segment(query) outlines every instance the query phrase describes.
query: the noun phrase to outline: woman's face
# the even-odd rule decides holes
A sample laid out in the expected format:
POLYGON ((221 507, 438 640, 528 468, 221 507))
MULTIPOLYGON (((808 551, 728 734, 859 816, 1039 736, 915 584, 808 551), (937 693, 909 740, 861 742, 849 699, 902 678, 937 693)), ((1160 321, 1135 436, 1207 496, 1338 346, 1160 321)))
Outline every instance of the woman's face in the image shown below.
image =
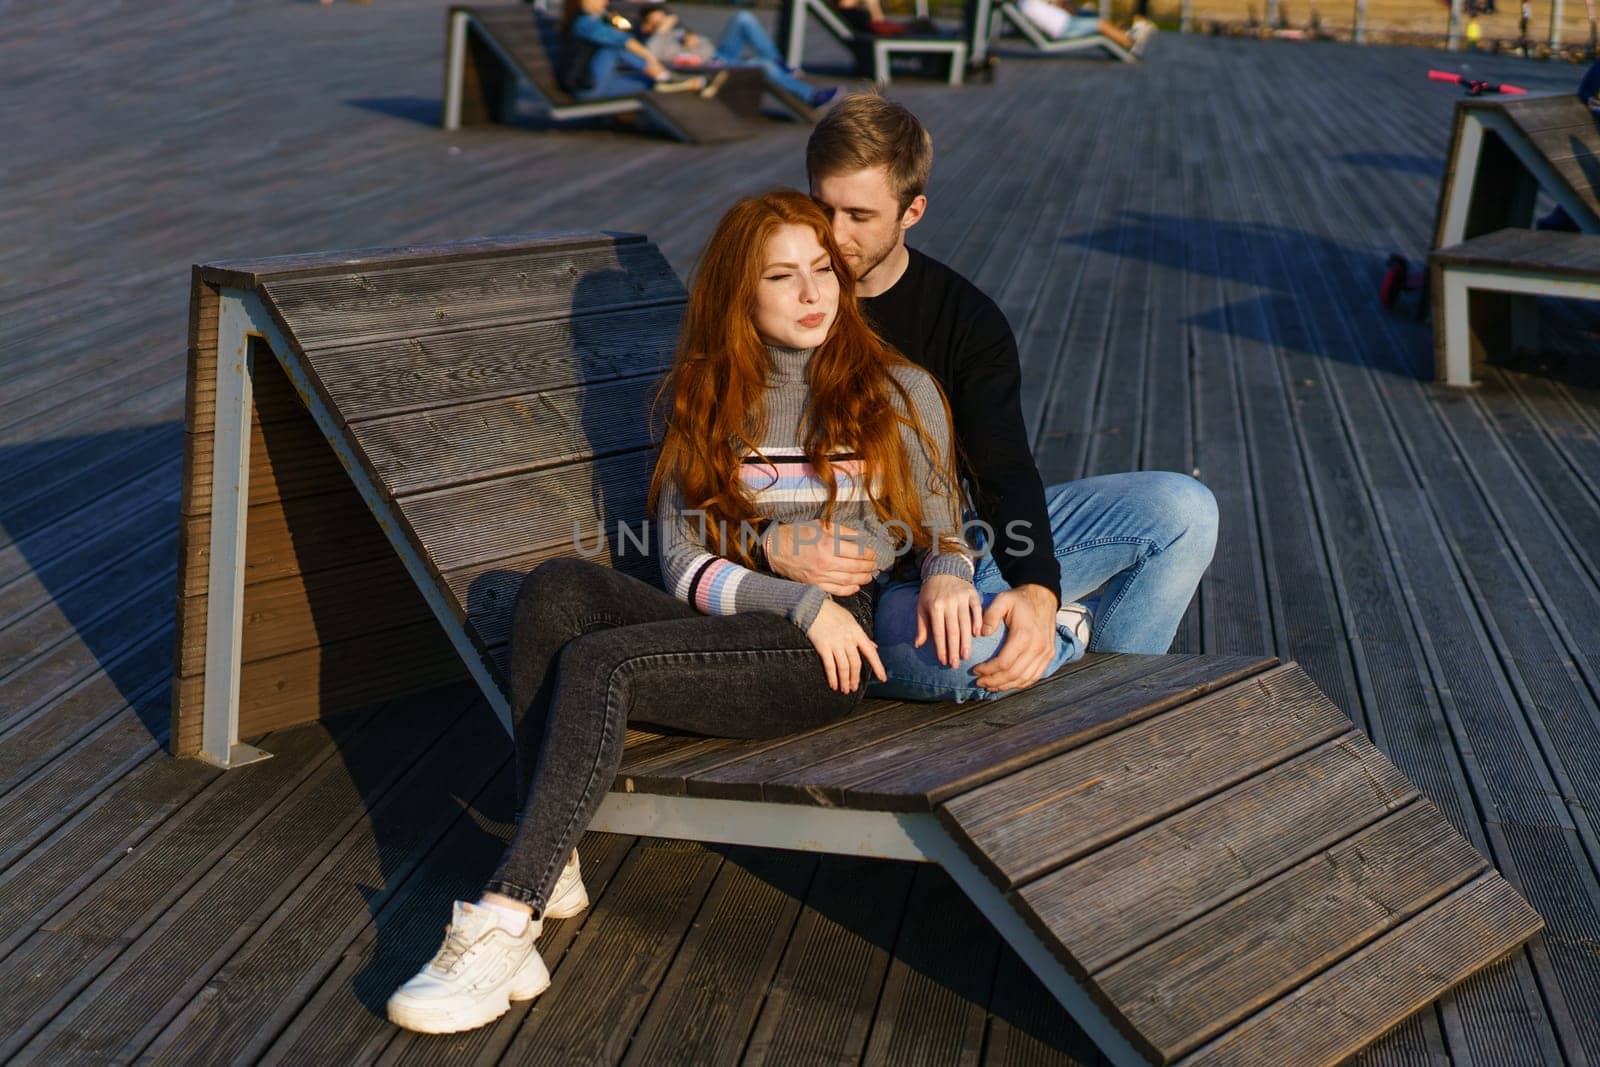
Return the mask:
POLYGON ((590 15, 597 16, 601 14, 606 10, 607 4, 607 0, 581 0, 581 7, 583 12, 590 15))
POLYGON ((758 334, 767 343, 784 348, 816 348, 826 339, 837 315, 839 298, 839 283, 829 256, 809 226, 788 223, 776 230, 767 241, 762 260, 763 265, 757 289, 755 324, 758 334))

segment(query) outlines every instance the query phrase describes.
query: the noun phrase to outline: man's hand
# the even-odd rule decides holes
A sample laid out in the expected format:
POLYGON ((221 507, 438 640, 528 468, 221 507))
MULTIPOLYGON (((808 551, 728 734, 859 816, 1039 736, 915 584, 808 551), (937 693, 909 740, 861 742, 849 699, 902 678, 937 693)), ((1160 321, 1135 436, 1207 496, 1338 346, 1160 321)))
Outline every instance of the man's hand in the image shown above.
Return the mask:
POLYGON ((817 586, 832 596, 852 596, 872 579, 878 569, 875 556, 859 542, 858 532, 851 528, 817 523, 807 523, 798 525, 774 525, 762 536, 769 568, 781 577, 817 586))
POLYGON ((1058 593, 1039 585, 1024 585, 997 595, 983 615, 984 634, 992 634, 1002 620, 1007 624, 1008 636, 1000 652, 987 662, 974 668, 978 686, 991 691, 1005 691, 1029 687, 1040 679, 1054 656, 1056 639, 1055 614, 1059 605, 1058 593))

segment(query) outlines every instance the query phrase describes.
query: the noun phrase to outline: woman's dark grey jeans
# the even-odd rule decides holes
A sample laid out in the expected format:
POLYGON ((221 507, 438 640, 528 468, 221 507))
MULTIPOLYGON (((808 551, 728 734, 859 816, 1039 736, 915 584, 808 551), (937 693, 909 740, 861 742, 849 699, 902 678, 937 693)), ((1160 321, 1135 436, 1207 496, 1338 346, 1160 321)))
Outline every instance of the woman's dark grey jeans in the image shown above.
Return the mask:
MULTIPOLYGON (((516 832, 486 890, 529 903, 539 916, 570 852, 594 816, 620 765, 629 722, 718 737, 765 738, 797 732, 843 718, 859 705, 871 669, 862 670, 863 688, 849 695, 829 689, 821 660, 803 631, 784 617, 762 613, 708 617, 646 582, 582 560, 562 558, 541 563, 523 582, 514 617, 509 677, 520 807, 516 832)), ((840 601, 871 635, 873 627, 871 596, 865 592, 840 601)))

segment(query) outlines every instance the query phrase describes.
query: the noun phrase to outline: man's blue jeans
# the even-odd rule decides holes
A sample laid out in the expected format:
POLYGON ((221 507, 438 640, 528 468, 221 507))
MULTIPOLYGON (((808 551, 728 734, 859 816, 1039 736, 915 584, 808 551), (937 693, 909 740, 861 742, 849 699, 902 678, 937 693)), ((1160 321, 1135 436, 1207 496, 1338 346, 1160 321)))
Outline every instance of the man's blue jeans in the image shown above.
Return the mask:
MULTIPOLYGON (((1212 556, 1217 536, 1217 507, 1207 487, 1184 475, 1162 472, 1136 472, 1089 478, 1049 488, 1045 493, 1055 555, 1061 567, 1061 603, 1081 601, 1094 612, 1089 651, 1165 653, 1212 556), (1093 600, 1084 599, 1103 586, 1101 594, 1093 600)), ((901 699, 962 701, 1000 698, 1016 691, 992 692, 978 688, 972 668, 992 658, 1003 646, 1007 631, 1003 623, 994 635, 974 637, 971 657, 954 669, 938 663, 932 641, 914 648, 919 582, 884 583, 876 610, 875 636, 889 682, 871 684, 868 695, 901 699)), ((992 554, 979 560, 974 579, 986 610, 996 595, 1009 589, 992 554)), ((1086 652, 1069 634, 1058 632, 1056 654, 1045 676, 1086 652)))
POLYGON ((783 57, 757 17, 747 11, 739 11, 732 16, 720 36, 715 53, 716 61, 729 65, 757 66, 762 68, 767 80, 802 100, 809 101, 813 93, 813 87, 791 74, 783 61, 783 57), (744 59, 747 51, 755 58, 748 60, 744 59))

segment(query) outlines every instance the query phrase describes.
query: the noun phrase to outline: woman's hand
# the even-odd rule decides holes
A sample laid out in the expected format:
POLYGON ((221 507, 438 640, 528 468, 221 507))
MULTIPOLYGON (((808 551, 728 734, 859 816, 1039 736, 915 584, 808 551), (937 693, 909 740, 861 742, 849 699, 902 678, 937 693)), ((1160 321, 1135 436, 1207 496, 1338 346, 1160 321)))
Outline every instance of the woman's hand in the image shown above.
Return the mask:
POLYGON ((970 656, 972 637, 984 627, 981 599, 972 582, 954 575, 938 574, 929 577, 922 584, 918 599, 916 647, 923 647, 931 634, 939 663, 953 669, 970 656))
POLYGON ((850 612, 830 598, 824 602, 806 633, 823 661, 830 689, 850 694, 860 688, 862 659, 867 660, 879 681, 886 681, 886 674, 878 655, 876 646, 850 612))

